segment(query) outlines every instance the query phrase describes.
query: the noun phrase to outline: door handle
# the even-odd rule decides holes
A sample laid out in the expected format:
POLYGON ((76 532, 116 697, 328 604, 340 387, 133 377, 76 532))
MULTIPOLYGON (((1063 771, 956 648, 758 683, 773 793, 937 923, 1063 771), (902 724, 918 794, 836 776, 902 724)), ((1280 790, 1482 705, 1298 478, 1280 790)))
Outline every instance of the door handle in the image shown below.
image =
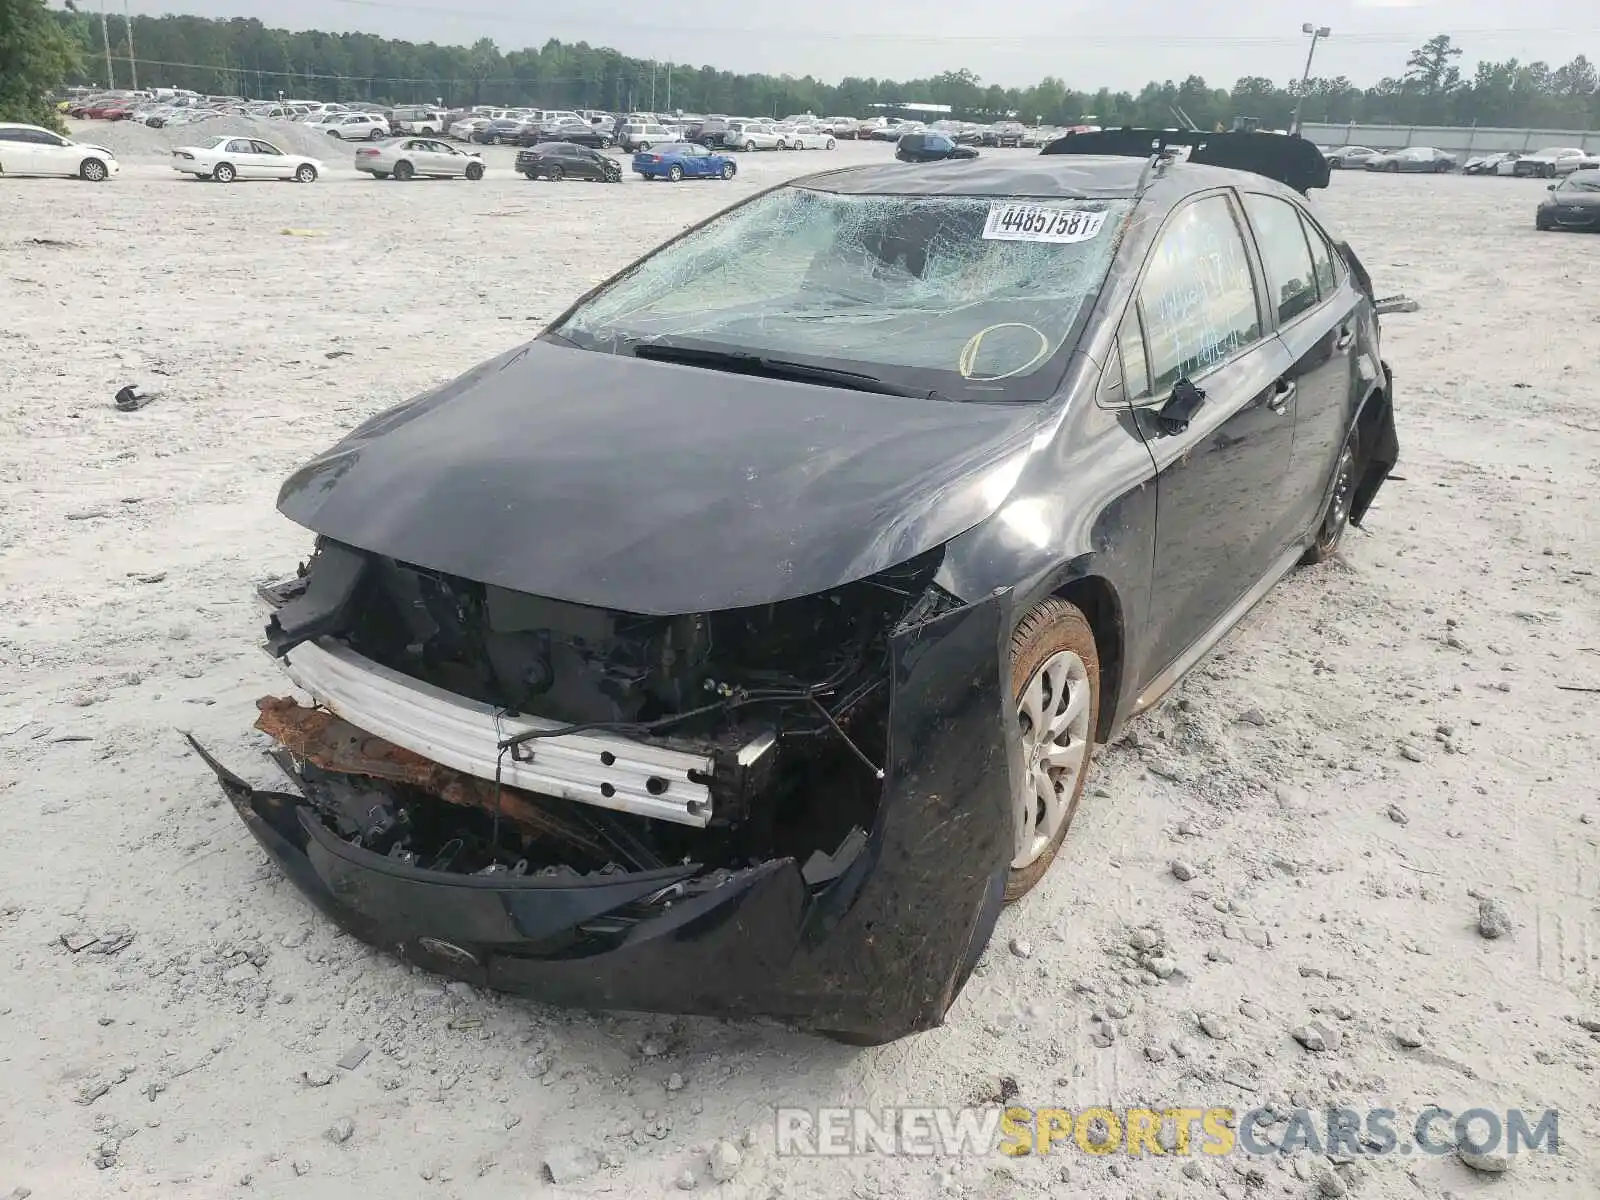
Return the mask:
POLYGON ((1340 332, 1335 344, 1336 351, 1342 351, 1347 350, 1353 343, 1355 336, 1354 331, 1347 327, 1341 327, 1340 332))
POLYGON ((1282 414, 1297 392, 1297 383, 1292 380, 1280 380, 1277 384, 1273 394, 1267 403, 1267 407, 1275 413, 1282 414))

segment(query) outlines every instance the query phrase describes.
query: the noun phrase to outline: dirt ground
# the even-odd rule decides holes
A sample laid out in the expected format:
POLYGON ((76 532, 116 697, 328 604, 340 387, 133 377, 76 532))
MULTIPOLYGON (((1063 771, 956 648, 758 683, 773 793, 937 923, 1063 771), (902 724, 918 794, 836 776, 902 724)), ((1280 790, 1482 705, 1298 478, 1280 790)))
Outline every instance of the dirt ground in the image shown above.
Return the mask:
POLYGON ((1600 397, 1600 239, 1533 231, 1537 182, 1341 175, 1316 202, 1355 243, 1383 292, 1407 291, 1424 310, 1385 321, 1404 461, 1338 562, 1294 574, 1166 701, 1105 752, 1068 845, 1040 889, 1005 914, 985 960, 941 1030, 877 1050, 853 1050, 765 1023, 562 1012, 422 975, 333 931, 270 868, 178 733, 190 729, 230 764, 268 782, 252 701, 285 685, 258 643, 254 584, 292 569, 310 540, 272 507, 281 478, 363 418, 526 339, 582 290, 685 225, 790 173, 888 156, 884 145, 747 158, 733 184, 535 185, 512 174, 499 150, 484 182, 378 183, 353 175, 342 147, 318 184, 196 184, 173 176, 148 131, 121 131, 125 172, 109 184, 0 179, 0 1081, 0 1187, 51 1197, 667 1195, 684 1187, 722 1197, 1152 1197, 1589 1198, 1600 1194, 1600 1033, 1600 931, 1600 397), (1043 1156, 792 1158, 775 1154, 773 1106, 986 1104, 1013 1093, 1020 1105, 1315 1107, 1559 1110, 1560 1153, 1521 1154, 1506 1177, 1472 1171, 1454 1155, 1275 1159, 1094 1156, 1071 1147, 1043 1156), (1164 982, 1135 965, 1129 938, 1141 930, 1176 968, 1164 982), (115 412, 112 393, 131 382, 161 394, 141 412, 115 412), (1510 931, 1490 940, 1477 930, 1482 898, 1503 904, 1510 931), (707 1155, 725 1138, 741 1160, 716 1184, 707 1155), (1292 1032, 1314 1020, 1332 1031, 1311 1051, 1292 1032))

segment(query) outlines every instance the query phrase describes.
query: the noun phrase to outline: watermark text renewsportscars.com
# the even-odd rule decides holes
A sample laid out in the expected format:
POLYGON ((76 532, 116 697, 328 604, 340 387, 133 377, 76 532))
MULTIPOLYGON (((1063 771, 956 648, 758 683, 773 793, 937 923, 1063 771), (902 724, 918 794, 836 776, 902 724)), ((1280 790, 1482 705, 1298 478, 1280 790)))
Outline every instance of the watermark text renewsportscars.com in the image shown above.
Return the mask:
POLYGON ((795 1156, 903 1155, 928 1156, 1020 1155, 1077 1152, 1094 1155, 1191 1156, 1328 1154, 1349 1156, 1446 1155, 1460 1147, 1478 1153, 1559 1152, 1559 1118, 1555 1109, 1536 1112, 1474 1108, 1458 1113, 1431 1105, 1406 1118, 1393 1109, 1248 1109, 1178 1106, 1157 1108, 890 1107, 777 1108, 775 1116, 777 1154, 795 1156))

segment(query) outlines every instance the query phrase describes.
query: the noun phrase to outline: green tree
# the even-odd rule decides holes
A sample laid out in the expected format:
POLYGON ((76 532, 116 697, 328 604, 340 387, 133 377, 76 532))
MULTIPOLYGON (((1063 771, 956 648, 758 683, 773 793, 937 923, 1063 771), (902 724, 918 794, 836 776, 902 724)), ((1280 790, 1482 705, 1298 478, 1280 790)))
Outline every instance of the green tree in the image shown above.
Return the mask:
POLYGON ((1431 95, 1452 90, 1461 83, 1460 69, 1454 63, 1464 52, 1454 44, 1449 34, 1439 34, 1412 51, 1407 61, 1406 80, 1415 84, 1426 94, 1431 95))
POLYGON ((0 119, 56 127, 60 126, 59 116, 50 95, 80 67, 75 44, 58 21, 48 11, 43 0, 0 0, 0 119))

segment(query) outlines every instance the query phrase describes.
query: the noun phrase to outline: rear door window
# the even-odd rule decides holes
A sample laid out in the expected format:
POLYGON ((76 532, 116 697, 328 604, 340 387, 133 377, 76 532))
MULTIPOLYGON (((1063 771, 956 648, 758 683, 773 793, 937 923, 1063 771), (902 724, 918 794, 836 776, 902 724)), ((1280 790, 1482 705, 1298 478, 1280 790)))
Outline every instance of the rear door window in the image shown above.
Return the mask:
POLYGON ((1164 394, 1181 378, 1192 378, 1223 363, 1261 339, 1262 329, 1252 270, 1233 206, 1224 194, 1213 194, 1189 203, 1173 215, 1151 253, 1139 297, 1146 339, 1151 391, 1164 394))
POLYGON ((1245 208, 1255 233, 1268 285, 1268 293, 1280 323, 1286 323, 1318 305, 1319 297, 1310 250, 1298 212, 1294 206, 1280 198, 1258 193, 1246 193, 1244 197, 1245 208))
POLYGON ((1300 216, 1312 254, 1314 272, 1320 297, 1325 300, 1338 288, 1342 280, 1339 268, 1341 257, 1317 225, 1303 211, 1300 216))

